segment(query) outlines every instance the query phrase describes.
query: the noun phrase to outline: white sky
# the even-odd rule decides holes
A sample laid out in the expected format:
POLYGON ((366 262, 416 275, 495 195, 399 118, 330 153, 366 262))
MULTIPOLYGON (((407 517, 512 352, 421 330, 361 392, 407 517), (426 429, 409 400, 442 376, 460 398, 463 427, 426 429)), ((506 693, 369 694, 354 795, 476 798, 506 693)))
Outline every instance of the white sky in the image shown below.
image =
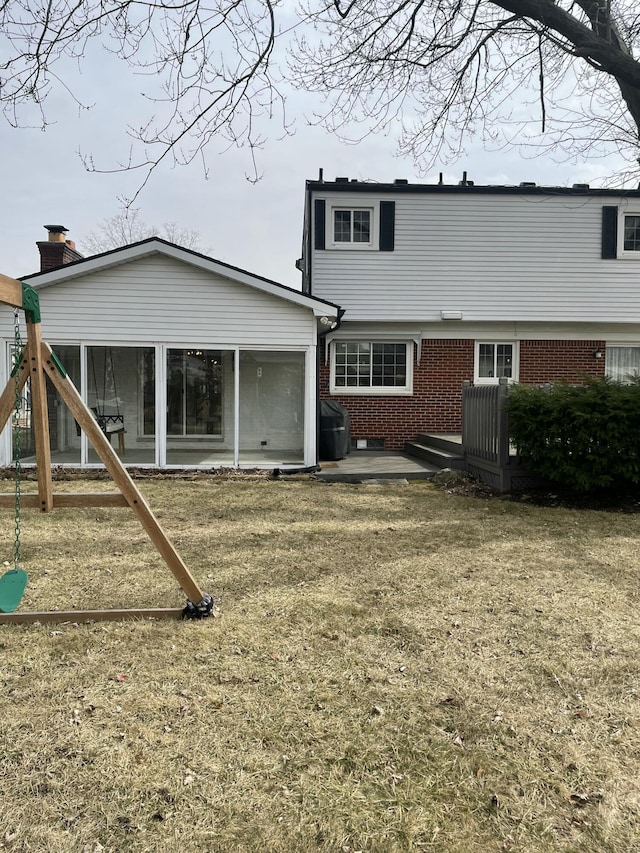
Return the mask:
MULTIPOLYGON (((395 140, 388 136, 370 137, 358 145, 344 145, 323 130, 305 125, 303 116, 309 101, 299 94, 292 97, 288 110, 297 109, 301 121, 295 136, 278 140, 280 128, 277 122, 264 128, 270 139, 258 156, 263 179, 255 186, 244 178, 252 168, 246 151, 231 149, 224 153, 208 152, 208 179, 198 161, 187 167, 159 168, 135 204, 144 223, 157 225, 174 220, 180 228, 199 231, 202 244, 215 258, 296 288, 301 278, 294 265, 301 252, 304 180, 317 178, 320 166, 329 181, 338 176, 387 182, 397 178, 434 182, 443 170, 446 182, 459 182, 464 169, 476 184, 517 184, 523 180, 556 186, 582 182, 595 183, 616 170, 618 164, 602 161, 555 164, 547 158, 522 159, 516 152, 487 152, 475 144, 455 166, 436 167, 426 179, 418 179, 411 161, 397 158, 395 140)), ((79 112, 69 98, 57 94, 48 101, 48 117, 56 122, 45 130, 12 128, 0 118, 0 144, 2 152, 2 207, 0 237, 0 272, 16 278, 39 270, 39 256, 35 243, 48 237, 43 224, 65 225, 82 253, 84 235, 97 230, 101 221, 119 213, 119 197, 132 195, 139 183, 139 173, 99 174, 86 172, 77 150, 94 155, 98 164, 110 165, 126 155, 129 144, 125 131, 126 120, 136 121, 136 95, 141 83, 105 66, 103 59, 78 77, 85 100, 97 102, 92 110, 79 112)))

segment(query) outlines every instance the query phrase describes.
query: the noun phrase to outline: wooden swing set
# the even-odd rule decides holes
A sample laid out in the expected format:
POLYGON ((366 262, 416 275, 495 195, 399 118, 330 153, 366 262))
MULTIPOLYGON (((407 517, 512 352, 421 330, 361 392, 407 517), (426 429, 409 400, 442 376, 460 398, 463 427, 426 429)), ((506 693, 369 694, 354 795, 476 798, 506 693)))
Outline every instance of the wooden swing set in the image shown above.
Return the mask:
POLYGON ((16 463, 16 495, 0 494, 0 508, 14 505, 35 508, 47 513, 59 507, 130 507, 188 598, 185 608, 141 608, 137 609, 16 612, 25 590, 27 579, 26 573, 17 565, 18 546, 16 546, 16 564, 0 578, 0 624, 17 623, 111 620, 152 617, 157 618, 177 617, 198 619, 210 616, 213 611, 213 598, 201 590, 160 525, 154 514, 123 465, 104 432, 85 403, 50 346, 42 340, 40 310, 38 294, 30 285, 0 274, 0 302, 24 311, 27 331, 27 343, 16 357, 13 373, 0 397, 0 433, 16 408, 16 401, 29 378, 31 389, 31 416, 34 435, 38 489, 37 494, 19 494, 19 459, 16 463), (101 459, 119 491, 114 493, 54 494, 52 481, 46 378, 51 382, 101 459))

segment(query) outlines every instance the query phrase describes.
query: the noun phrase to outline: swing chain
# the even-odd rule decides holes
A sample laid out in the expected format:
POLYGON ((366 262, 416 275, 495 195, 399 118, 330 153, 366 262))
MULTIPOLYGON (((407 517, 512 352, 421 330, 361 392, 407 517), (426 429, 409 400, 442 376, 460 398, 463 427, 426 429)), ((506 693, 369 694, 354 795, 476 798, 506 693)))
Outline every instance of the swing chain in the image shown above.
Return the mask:
POLYGON ((13 435, 14 439, 14 457, 15 467, 14 472, 15 478, 14 482, 15 488, 15 532, 13 561, 15 569, 18 569, 20 560, 20 535, 21 505, 21 478, 22 468, 21 464, 22 450, 22 437, 20 419, 23 401, 20 389, 20 373, 19 368, 22 357, 22 341, 20 332, 19 313, 17 308, 14 312, 14 361, 13 368, 15 380, 15 415, 13 435))

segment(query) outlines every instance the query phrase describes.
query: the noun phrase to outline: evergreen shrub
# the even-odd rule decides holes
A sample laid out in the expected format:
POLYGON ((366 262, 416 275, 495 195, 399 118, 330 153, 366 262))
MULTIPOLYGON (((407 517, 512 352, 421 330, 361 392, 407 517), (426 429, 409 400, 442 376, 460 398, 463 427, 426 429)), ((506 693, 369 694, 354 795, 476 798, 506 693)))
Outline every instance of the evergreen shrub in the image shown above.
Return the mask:
POLYGON ((518 385, 511 387, 508 402, 510 439, 518 448, 524 463, 532 471, 564 487, 585 492, 600 488, 636 485, 640 482, 640 384, 625 385, 605 379, 588 379, 584 385, 576 386, 560 383, 542 387, 518 385))

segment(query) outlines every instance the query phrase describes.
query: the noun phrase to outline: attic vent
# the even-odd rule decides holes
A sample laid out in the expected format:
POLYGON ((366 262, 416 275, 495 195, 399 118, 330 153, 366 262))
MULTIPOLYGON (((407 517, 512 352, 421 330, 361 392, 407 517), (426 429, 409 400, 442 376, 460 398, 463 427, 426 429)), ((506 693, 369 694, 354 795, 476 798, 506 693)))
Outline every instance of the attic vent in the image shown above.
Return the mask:
POLYGON ((335 182, 336 183, 349 183, 349 178, 347 177, 336 177, 335 182))
POLYGON ((400 179, 397 178, 394 180, 394 184, 399 185, 408 185, 408 179, 400 179))
POLYGON ((572 185, 572 189, 577 190, 589 190, 590 186, 588 183, 576 183, 572 185))
POLYGON ((536 186, 536 182, 522 182, 518 185, 522 188, 535 188, 536 186))

